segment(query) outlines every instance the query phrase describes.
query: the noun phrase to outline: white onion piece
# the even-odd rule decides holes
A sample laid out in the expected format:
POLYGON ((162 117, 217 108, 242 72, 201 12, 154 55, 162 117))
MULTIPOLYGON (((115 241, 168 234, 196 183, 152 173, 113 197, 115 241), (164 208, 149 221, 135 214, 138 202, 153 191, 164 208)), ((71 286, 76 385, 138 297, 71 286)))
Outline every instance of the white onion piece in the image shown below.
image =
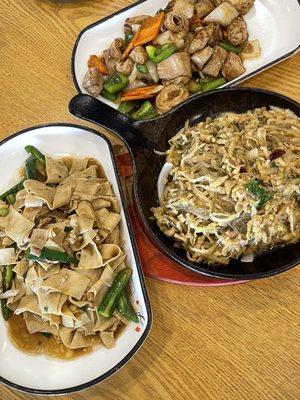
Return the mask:
POLYGON ((159 78, 156 65, 155 64, 155 63, 150 60, 147 60, 145 64, 153 81, 156 83, 159 81, 159 78))
POLYGON ((136 67, 136 64, 134 64, 132 71, 128 78, 129 82, 129 84, 132 84, 137 78, 138 71, 136 67))
POLYGON ((248 254, 244 254, 241 258, 241 262, 248 263, 253 262, 254 258, 254 254, 252 253, 248 254))
POLYGON ((136 79, 134 82, 130 83, 126 86, 126 90, 131 90, 143 87, 146 87, 147 85, 147 84, 140 80, 136 79))
POLYGON ((222 3, 203 19, 204 24, 205 23, 209 23, 214 22, 218 23, 224 27, 227 27, 234 19, 238 17, 239 13, 236 9, 232 4, 228 2, 223 2, 225 3, 222 3))
POLYGON ((167 182, 168 176, 171 170, 174 166, 172 163, 166 162, 163 166, 159 175, 157 182, 157 187, 158 197, 160 204, 162 201, 163 193, 167 182))

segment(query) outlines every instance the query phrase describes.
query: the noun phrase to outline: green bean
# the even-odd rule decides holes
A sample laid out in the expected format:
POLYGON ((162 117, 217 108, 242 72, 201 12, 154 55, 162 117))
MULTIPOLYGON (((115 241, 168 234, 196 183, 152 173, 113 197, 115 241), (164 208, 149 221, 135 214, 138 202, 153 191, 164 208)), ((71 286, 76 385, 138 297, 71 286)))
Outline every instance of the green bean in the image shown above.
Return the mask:
POLYGON ((225 78, 221 77, 220 77, 205 83, 202 83, 202 91, 205 92, 206 92, 217 89, 219 87, 225 84, 226 82, 225 78))
POLYGON ((148 119, 153 118, 157 116, 157 113, 155 109, 152 104, 148 101, 144 101, 146 102, 143 102, 140 108, 131 114, 130 115, 133 119, 140 120, 148 119))
POLYGON ((1 305, 2 315, 5 321, 7 321, 8 320, 11 313, 11 311, 7 306, 7 300, 5 299, 1 299, 1 305))
POLYGON ((47 332, 41 332, 42 335, 48 338, 49 338, 53 335, 51 333, 47 332))
MULTIPOLYGON (((3 274, 3 288, 4 292, 10 289, 12 283, 13 277, 13 266, 9 265, 7 267, 6 265, 3 274)), ((1 308, 3 317, 5 321, 7 321, 11 312, 11 311, 7 306, 7 299, 1 299, 1 308)))
POLYGON ((226 51, 233 52, 237 54, 241 53, 242 52, 242 48, 239 46, 234 45, 226 41, 221 41, 219 44, 219 46, 226 50, 226 51))
POLYGON ((10 210, 6 207, 1 207, 0 210, 0 217, 4 217, 8 215, 9 211, 10 210))
POLYGON ((13 266, 11 265, 7 265, 4 270, 3 287, 4 291, 7 291, 11 286, 13 278, 13 266))
POLYGON ((23 179, 17 184, 5 192, 1 195, 0 194, 0 199, 2 200, 6 199, 7 196, 13 193, 16 193, 24 188, 24 183, 25 179, 23 179))
POLYGON ((31 145, 26 145, 25 148, 26 152, 33 157, 43 163, 45 163, 45 156, 35 147, 31 145))
POLYGON ((37 178, 36 162, 36 158, 35 158, 32 156, 27 159, 25 164, 25 168, 27 179, 32 179, 36 180, 37 178))
POLYGON ((105 317, 111 316, 116 308, 120 297, 123 290, 129 282, 132 272, 131 268, 124 268, 118 275, 115 279, 112 285, 108 290, 101 303, 98 308, 98 312, 105 317))
POLYGON ((119 301, 117 307, 118 312, 122 315, 127 319, 134 322, 138 323, 139 321, 138 317, 125 291, 126 290, 123 290, 119 299, 119 301))
POLYGON ((79 263, 77 259, 70 256, 66 253, 65 253, 59 251, 44 247, 41 251, 40 257, 32 254, 27 254, 27 259, 35 261, 35 260, 48 261, 56 261, 65 264, 75 264, 79 263))
POLYGON ((12 193, 7 196, 6 197, 6 202, 11 205, 13 205, 15 202, 15 195, 16 194, 12 193))

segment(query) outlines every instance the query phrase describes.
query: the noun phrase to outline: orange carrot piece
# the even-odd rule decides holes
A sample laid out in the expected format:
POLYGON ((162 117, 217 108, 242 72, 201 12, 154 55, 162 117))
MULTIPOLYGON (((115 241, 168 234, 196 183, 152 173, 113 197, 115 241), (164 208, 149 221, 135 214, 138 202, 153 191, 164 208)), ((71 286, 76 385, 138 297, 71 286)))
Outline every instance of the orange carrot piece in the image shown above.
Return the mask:
POLYGON ((125 101, 138 100, 147 99, 153 97, 155 97, 157 93, 152 93, 148 94, 143 94, 128 96, 125 94, 121 97, 121 101, 125 101))
POLYGON ((134 36, 128 45, 124 53, 122 58, 125 59, 129 54, 132 49, 137 46, 145 44, 155 39, 157 36, 163 23, 165 14, 162 12, 157 14, 153 17, 150 17, 144 20, 140 29, 134 36))
POLYGON ((139 34, 140 30, 138 31, 137 31, 129 43, 123 54, 122 59, 123 59, 127 58, 132 49, 135 47, 135 42, 137 41, 139 34))
POLYGON ((165 16, 164 12, 160 12, 162 13, 157 14, 153 17, 151 17, 145 20, 144 21, 141 28, 139 36, 135 44, 135 46, 144 44, 149 42, 155 39, 157 36, 164 20, 164 16, 165 16))
POLYGON ((125 91, 124 90, 124 95, 129 96, 140 95, 145 94, 149 94, 153 93, 155 94, 157 93, 156 90, 159 86, 160 85, 152 85, 150 86, 142 87, 125 91))
POLYGON ((88 68, 96 67, 100 72, 106 75, 109 75, 108 71, 105 65, 101 59, 97 56, 95 55, 91 55, 88 61, 88 68))

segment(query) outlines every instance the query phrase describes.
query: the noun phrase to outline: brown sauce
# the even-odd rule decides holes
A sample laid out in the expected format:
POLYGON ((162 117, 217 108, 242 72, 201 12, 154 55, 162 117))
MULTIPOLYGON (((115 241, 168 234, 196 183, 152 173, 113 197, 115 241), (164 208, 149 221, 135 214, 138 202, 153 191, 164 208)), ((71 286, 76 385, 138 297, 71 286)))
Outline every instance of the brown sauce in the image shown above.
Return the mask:
MULTIPOLYGON (((66 360, 71 360, 90 353, 93 351, 93 347, 78 349, 70 349, 55 340, 54 336, 48 337, 45 336, 41 333, 30 334, 27 329, 25 322, 22 315, 11 315, 8 321, 8 331, 9 337, 14 346, 25 353, 32 355, 40 355, 42 354, 49 357, 66 360)), ((95 336, 95 346, 101 343, 99 336, 95 336)))

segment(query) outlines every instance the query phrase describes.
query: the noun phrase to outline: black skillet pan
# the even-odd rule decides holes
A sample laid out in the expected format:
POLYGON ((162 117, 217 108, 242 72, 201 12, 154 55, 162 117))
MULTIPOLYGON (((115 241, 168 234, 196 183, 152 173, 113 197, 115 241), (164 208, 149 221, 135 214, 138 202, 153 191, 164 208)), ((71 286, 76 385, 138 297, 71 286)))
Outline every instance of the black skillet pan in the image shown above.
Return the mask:
POLYGON ((275 93, 257 89, 237 88, 216 91, 190 98, 169 112, 160 117, 144 121, 135 121, 100 101, 88 95, 77 95, 70 101, 69 108, 70 112, 80 118, 93 122, 110 130, 124 141, 130 152, 134 162, 134 196, 140 219, 147 235, 160 250, 183 266, 196 272, 215 277, 233 279, 255 279, 270 276, 284 271, 300 263, 300 243, 284 247, 257 255, 252 263, 244 263, 240 261, 232 261, 226 266, 213 265, 209 266, 202 263, 190 263, 185 256, 184 251, 173 247, 172 240, 168 239, 158 228, 152 218, 150 208, 158 204, 157 191, 157 178, 166 158, 155 154, 153 150, 164 151, 168 148, 168 140, 176 134, 184 125, 187 120, 193 125, 208 117, 213 117, 222 112, 231 111, 241 113, 251 109, 271 105, 290 109, 300 117, 300 107, 298 103, 288 98, 275 93))

